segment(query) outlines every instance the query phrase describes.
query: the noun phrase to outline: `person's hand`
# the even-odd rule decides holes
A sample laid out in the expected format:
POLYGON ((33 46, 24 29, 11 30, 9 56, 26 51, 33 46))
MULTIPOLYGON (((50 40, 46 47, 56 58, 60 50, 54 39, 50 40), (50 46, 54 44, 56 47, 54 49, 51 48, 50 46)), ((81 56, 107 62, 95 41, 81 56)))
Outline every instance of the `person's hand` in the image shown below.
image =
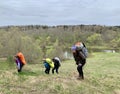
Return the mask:
POLYGON ((78 66, 82 66, 81 62, 80 64, 79 62, 78 66))

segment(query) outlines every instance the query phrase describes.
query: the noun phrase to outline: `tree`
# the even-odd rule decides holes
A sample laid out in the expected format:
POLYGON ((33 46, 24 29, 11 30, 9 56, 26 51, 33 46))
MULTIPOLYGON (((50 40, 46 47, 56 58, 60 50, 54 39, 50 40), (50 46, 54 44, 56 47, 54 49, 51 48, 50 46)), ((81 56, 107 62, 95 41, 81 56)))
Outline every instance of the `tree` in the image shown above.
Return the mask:
POLYGON ((89 45, 102 45, 103 41, 100 34, 94 33, 95 34, 91 35, 87 38, 87 43, 88 41, 89 45))

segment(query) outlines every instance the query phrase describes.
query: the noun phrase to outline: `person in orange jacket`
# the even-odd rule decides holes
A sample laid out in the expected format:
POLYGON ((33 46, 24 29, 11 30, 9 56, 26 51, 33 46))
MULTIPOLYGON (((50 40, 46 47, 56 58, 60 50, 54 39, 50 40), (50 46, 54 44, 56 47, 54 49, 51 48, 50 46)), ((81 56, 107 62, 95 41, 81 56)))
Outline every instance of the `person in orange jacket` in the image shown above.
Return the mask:
POLYGON ((18 52, 15 56, 15 61, 17 65, 18 72, 21 72, 23 67, 26 63, 25 57, 24 56, 22 52, 18 52))

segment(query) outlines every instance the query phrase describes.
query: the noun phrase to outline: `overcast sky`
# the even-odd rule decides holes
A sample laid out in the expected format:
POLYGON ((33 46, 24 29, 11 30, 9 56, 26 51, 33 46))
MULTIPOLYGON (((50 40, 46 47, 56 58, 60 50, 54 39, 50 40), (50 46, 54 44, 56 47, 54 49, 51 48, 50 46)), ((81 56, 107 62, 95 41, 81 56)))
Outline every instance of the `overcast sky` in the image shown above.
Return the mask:
POLYGON ((120 25, 120 0, 0 0, 0 26, 15 25, 51 25, 49 26, 58 25, 74 25, 87 24, 93 25, 91 24, 104 25, 120 25))

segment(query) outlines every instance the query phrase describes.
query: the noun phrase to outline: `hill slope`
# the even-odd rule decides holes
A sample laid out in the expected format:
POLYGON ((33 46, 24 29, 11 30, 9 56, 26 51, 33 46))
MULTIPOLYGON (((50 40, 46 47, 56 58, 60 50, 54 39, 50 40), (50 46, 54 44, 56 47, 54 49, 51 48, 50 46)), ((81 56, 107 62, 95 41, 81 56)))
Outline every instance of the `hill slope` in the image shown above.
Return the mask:
POLYGON ((87 63, 84 68, 85 78, 85 80, 78 80, 76 79, 78 75, 76 70, 76 66, 73 60, 66 61, 62 62, 62 66, 60 68, 60 72, 58 75, 56 74, 53 75, 52 72, 50 75, 46 75, 44 72, 44 68, 41 61, 39 64, 29 64, 25 66, 24 65, 23 72, 19 74, 17 73, 15 65, 12 67, 7 62, 1 61, 0 64, 0 94, 120 94, 120 80, 119 82, 120 76, 120 58, 119 60, 120 54, 116 53, 94 53, 87 59, 87 63))

